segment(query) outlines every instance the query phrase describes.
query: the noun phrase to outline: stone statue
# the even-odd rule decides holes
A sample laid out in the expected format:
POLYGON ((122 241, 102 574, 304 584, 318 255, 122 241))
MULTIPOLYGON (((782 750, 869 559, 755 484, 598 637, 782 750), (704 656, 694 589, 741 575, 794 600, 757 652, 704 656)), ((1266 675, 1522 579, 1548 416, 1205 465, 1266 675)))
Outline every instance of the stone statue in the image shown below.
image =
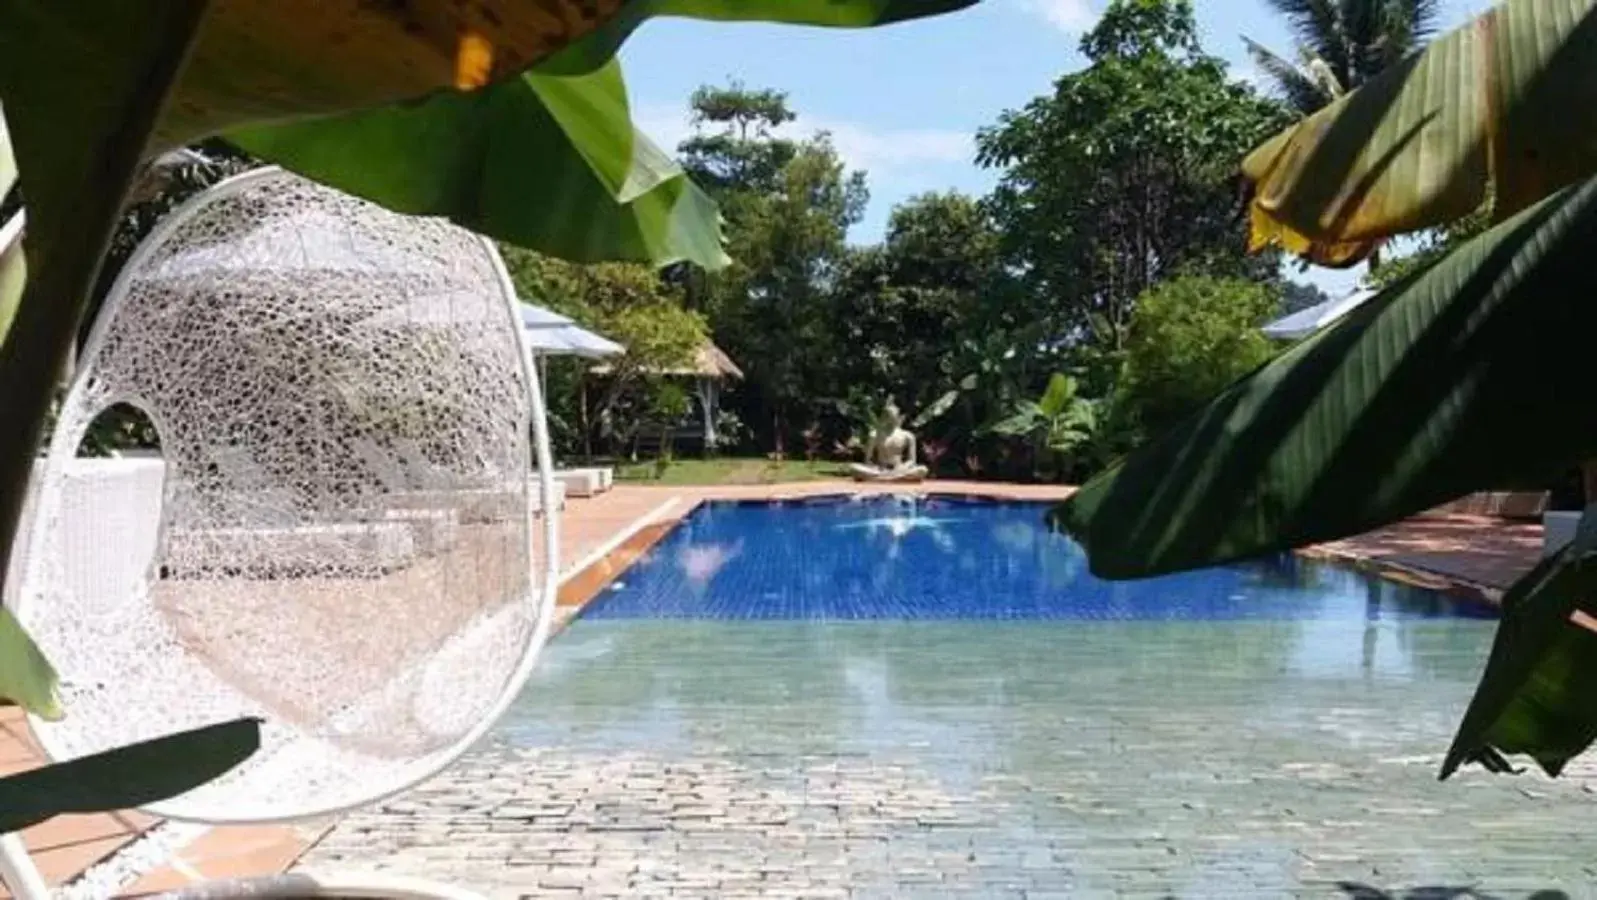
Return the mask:
POLYGON ((895 405, 889 402, 877 427, 873 430, 863 463, 852 464, 850 468, 855 481, 920 481, 927 475, 929 469, 916 463, 916 440, 913 434, 902 427, 902 417, 895 405))

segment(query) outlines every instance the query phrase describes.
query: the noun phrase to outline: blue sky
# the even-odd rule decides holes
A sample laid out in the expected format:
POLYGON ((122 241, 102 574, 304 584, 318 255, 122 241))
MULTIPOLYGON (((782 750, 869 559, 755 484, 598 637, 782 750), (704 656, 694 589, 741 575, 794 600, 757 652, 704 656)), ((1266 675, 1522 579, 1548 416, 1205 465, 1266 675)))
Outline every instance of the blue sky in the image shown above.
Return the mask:
MULTIPOLYGON (((749 86, 784 89, 799 117, 796 133, 829 130, 848 163, 867 171, 872 198, 865 219, 850 236, 855 243, 878 240, 892 206, 916 193, 952 188, 979 194, 991 187, 996 174, 973 165, 973 136, 976 130, 1049 89, 1058 76, 1084 65, 1075 47, 1081 32, 1091 26, 1105 0, 986 0, 972 8, 935 19, 855 31, 656 19, 634 35, 622 52, 636 122, 663 146, 671 149, 687 132, 687 98, 698 85, 739 79, 749 86)), ((1245 34, 1283 53, 1292 50, 1285 28, 1263 0, 1195 0, 1204 48, 1230 61, 1237 78, 1257 79, 1239 37, 1245 34)), ((1451 28, 1490 6, 1489 0, 1442 0, 1442 27, 1451 28)), ((1313 269, 1306 278, 1335 293, 1346 290, 1357 275, 1313 269)))

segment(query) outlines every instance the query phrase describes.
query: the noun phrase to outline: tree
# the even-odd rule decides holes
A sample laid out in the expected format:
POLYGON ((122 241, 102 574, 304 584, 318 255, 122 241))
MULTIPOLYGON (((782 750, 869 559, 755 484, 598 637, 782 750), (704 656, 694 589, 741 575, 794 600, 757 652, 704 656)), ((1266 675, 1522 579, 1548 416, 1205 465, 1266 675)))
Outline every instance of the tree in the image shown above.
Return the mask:
POLYGON ((830 319, 847 353, 834 360, 833 386, 868 386, 894 395, 901 407, 913 413, 924 408, 970 372, 959 369, 961 342, 973 335, 989 335, 1003 330, 1008 320, 1022 317, 1002 266, 997 229, 982 204, 967 195, 951 192, 917 195, 899 205, 891 213, 883 244, 850 252, 841 266, 830 301, 830 319))
POLYGON ((696 134, 681 145, 686 170, 706 177, 724 211, 732 265, 715 274, 689 278, 690 303, 708 313, 716 341, 745 371, 743 389, 728 402, 780 453, 813 414, 817 368, 844 351, 830 343, 834 333, 826 316, 825 300, 846 253, 846 229, 860 219, 868 197, 863 173, 847 172, 826 134, 800 141, 775 136, 775 129, 796 119, 780 92, 753 91, 736 84, 724 89, 703 88, 693 96, 696 134))
POLYGON ((727 87, 701 86, 690 96, 690 121, 696 132, 678 146, 678 153, 691 177, 720 200, 730 199, 744 192, 777 191, 782 172, 798 153, 798 142, 777 137, 773 131, 796 120, 796 114, 788 107, 786 94, 772 89, 751 90, 735 79, 727 87))
POLYGON ((624 346, 627 352, 609 361, 603 390, 595 401, 589 402, 581 382, 584 373, 578 371, 575 378, 563 378, 546 389, 552 414, 573 422, 586 452, 591 453, 591 443, 596 431, 606 432, 623 446, 629 444, 660 391, 656 383, 659 371, 688 366, 708 338, 704 315, 684 308, 680 291, 664 283, 657 273, 642 265, 625 263, 580 265, 517 248, 503 246, 502 253, 519 296, 535 301, 624 346))
POLYGON ((1133 318, 1118 389, 1117 407, 1145 434, 1156 434, 1188 414, 1238 378, 1257 368, 1273 355, 1273 347, 1258 328, 1277 312, 1280 296, 1268 285, 1243 279, 1187 276, 1166 281, 1150 289, 1139 300, 1133 318))
POLYGON ((1314 285, 1286 280, 1281 285, 1282 292, 1280 313, 1284 315, 1304 310, 1331 300, 1325 291, 1314 285))
MULTIPOLYGON (((1093 571, 1113 577, 1139 577, 1193 568, 1343 537, 1408 516, 1473 491, 1539 479, 1597 457, 1587 365, 1597 312, 1589 301, 1597 285, 1591 254, 1597 240, 1597 82, 1586 76, 1597 57, 1597 14, 1590 0, 1510 0, 1257 148, 1243 163, 1256 188, 1250 212, 1257 242, 1278 241, 1300 253, 1328 247, 1359 248, 1391 236, 1459 222, 1489 206, 1490 227, 1398 280, 1346 318, 1231 386, 1175 429, 1099 476, 1055 511, 1054 520, 1083 542, 1093 571)), ((1536 565, 1502 596, 1502 623, 1478 688, 1442 766, 1443 778, 1469 763, 1509 772, 1508 754, 1526 754, 1553 776, 1597 737, 1597 555, 1593 526, 1597 506, 1589 505, 1575 541, 1536 565)))
POLYGON ((1296 41, 1297 65, 1248 38, 1244 38, 1248 52, 1286 100, 1302 115, 1311 115, 1351 90, 1356 89, 1423 45, 1433 31, 1440 3, 1434 0, 1269 0, 1269 4, 1286 19, 1296 41))
POLYGON ((1084 337, 1116 350, 1124 344, 1136 298, 1164 276, 1187 265, 1202 264, 1214 273, 1273 277, 1273 260, 1247 259, 1236 215, 1235 159, 1286 121, 1283 108, 1228 78, 1224 62, 1202 52, 1188 0, 1115 0, 1080 45, 1090 67, 1057 80, 1053 94, 1035 99, 1021 110, 1008 112, 978 136, 978 162, 1004 170, 990 203, 1009 252, 1055 341, 1080 342, 1084 337))

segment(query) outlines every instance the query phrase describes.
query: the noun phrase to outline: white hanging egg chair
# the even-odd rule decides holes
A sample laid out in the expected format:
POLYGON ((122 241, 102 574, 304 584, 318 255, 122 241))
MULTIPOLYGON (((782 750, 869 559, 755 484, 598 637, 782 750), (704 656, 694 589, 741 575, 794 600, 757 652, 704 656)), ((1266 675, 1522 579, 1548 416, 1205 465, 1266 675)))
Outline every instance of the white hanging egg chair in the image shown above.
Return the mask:
POLYGON ((277 821, 335 812, 372 802, 434 775, 481 737, 519 692, 550 629, 558 571, 552 471, 541 393, 519 320, 516 296, 492 243, 444 221, 399 215, 276 169, 259 169, 228 180, 185 204, 139 247, 109 294, 64 405, 40 482, 17 613, 61 673, 65 719, 30 724, 48 756, 61 760, 243 715, 263 718, 261 750, 221 779, 150 808, 165 817, 214 823, 277 821), (115 403, 138 408, 158 432, 161 460, 123 460, 116 503, 83 489, 90 462, 75 457, 90 422, 115 403))

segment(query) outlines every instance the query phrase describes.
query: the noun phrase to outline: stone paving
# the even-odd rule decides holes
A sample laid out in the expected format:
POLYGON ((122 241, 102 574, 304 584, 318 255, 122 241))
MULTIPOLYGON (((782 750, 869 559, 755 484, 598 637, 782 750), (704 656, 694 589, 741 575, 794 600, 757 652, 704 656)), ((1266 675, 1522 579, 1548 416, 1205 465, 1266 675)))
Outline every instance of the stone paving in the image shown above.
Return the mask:
POLYGON ((870 623, 808 627, 588 621, 562 635, 531 691, 491 741, 442 777, 378 809, 349 816, 302 863, 309 871, 370 868, 457 884, 496 897, 1044 898, 1475 897, 1553 899, 1597 885, 1597 842, 1581 826, 1594 801, 1582 771, 1557 781, 1470 772, 1438 785, 1435 771, 1490 635, 1490 623, 1450 620, 1309 629, 1283 622, 1221 631, 1205 624, 961 626, 870 623), (1449 886, 1476 888, 1476 895, 1438 892, 1449 886))
MULTIPOLYGON (((485 892, 489 897, 657 898, 812 898, 1321 897, 1386 898, 1379 888, 1384 862, 1409 852, 1401 848, 1370 848, 1357 835, 1367 818, 1384 815, 1409 816, 1415 829, 1473 827, 1444 817, 1442 807, 1369 796, 1338 819, 1293 821, 1290 810, 1263 808, 1247 820, 1216 821, 1205 803, 1162 793, 1117 807, 1087 792, 1034 793, 1020 778, 989 774, 968 793, 950 791, 906 765, 856 758, 810 757, 799 768, 758 769, 709 755, 670 763, 639 754, 595 756, 547 751, 475 757, 406 798, 348 818, 299 864, 304 871, 367 870, 420 877, 485 892), (1104 823, 1102 839, 1087 831, 1043 837, 1032 831, 1031 806, 1057 807, 1104 823), (1212 832, 1197 855, 1208 857, 1203 873, 1194 875, 1193 820, 1207 819, 1212 832), (1163 819, 1128 828, 1126 819, 1148 805, 1164 807, 1163 819), (1250 847, 1274 830, 1285 840, 1271 851, 1250 847), (1356 867, 1364 881, 1332 876, 1356 867), (1290 846, 1307 838, 1321 841, 1312 848, 1290 846), (1315 869, 1328 873, 1314 884, 1315 869)), ((1261 771, 1253 783, 1306 784, 1328 791, 1358 780, 1358 772, 1334 764, 1306 763, 1261 771)), ((1565 895, 1531 869, 1498 876, 1476 897, 1556 899, 1565 895)), ((1436 860, 1437 868, 1453 868, 1461 887, 1482 877, 1460 856, 1436 860)), ((1391 898, 1445 896, 1406 882, 1391 898)), ((1385 760, 1386 765, 1433 766, 1427 759, 1385 760)), ((1548 789, 1539 784, 1522 795, 1532 803, 1548 789)), ((1586 867, 1586 877, 1597 884, 1597 869, 1586 867)))
POLYGON ((416 875, 464 877, 472 886, 505 896, 649 897, 654 896, 780 897, 898 896, 917 886, 981 896, 1021 896, 1023 891, 1068 890, 1069 878, 1051 852, 975 848, 973 836, 999 826, 973 798, 955 797, 911 768, 861 759, 810 757, 795 767, 756 768, 709 755, 669 763, 641 754, 590 756, 554 751, 525 751, 502 756, 479 757, 402 801, 347 821, 304 861, 306 867, 349 865, 378 856, 384 869, 416 875))

